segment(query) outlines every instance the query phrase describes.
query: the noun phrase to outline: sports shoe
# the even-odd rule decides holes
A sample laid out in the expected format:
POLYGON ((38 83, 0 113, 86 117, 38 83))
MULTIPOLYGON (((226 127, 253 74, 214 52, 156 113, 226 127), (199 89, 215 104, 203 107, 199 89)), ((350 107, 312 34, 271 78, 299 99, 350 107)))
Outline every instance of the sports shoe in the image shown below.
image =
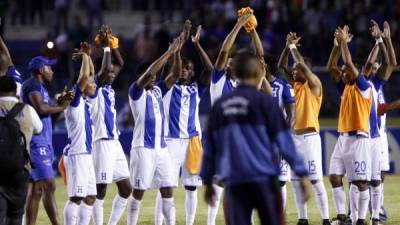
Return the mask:
POLYGON ((367 225, 364 219, 358 219, 356 225, 367 225))
POLYGON ((307 219, 299 219, 297 223, 297 225, 309 225, 309 224, 307 219))
POLYGON ((386 222, 388 218, 386 211, 383 206, 382 206, 379 213, 379 220, 382 222, 386 222))
POLYGON ((345 225, 346 215, 342 214, 338 214, 336 218, 333 219, 331 225, 345 225))
POLYGON ((371 225, 380 225, 380 222, 379 224, 380 220, 378 219, 373 218, 371 221, 371 225))
POLYGON ((322 221, 322 225, 331 225, 331 224, 329 220, 330 219, 323 219, 322 221))

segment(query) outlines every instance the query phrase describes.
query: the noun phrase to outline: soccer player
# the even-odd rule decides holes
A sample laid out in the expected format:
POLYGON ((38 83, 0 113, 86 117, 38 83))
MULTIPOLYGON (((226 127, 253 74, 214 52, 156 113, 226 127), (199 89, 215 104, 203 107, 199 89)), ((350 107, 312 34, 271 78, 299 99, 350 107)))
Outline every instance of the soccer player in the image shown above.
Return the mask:
MULTIPOLYGON (((163 98, 165 113, 165 133, 166 141, 173 163, 173 185, 178 186, 180 176, 185 189, 185 203, 186 225, 193 225, 195 219, 197 204, 197 186, 201 186, 201 179, 198 175, 200 169, 202 145, 201 142, 201 130, 199 116, 199 103, 209 84, 212 64, 206 53, 200 44, 201 25, 198 25, 195 36, 192 36, 192 41, 200 55, 201 60, 204 68, 202 74, 196 78, 194 72, 194 66, 191 60, 184 58, 182 62, 182 70, 178 69, 178 74, 179 79, 167 93, 163 98)), ((157 198, 156 215, 156 225, 162 225, 162 204, 161 197, 158 192, 157 198)), ((190 27, 185 30, 185 39, 189 37, 190 27)), ((178 53, 178 60, 180 60, 180 50, 178 53)))
POLYGON ((8 49, 1 36, 0 38, 0 76, 5 75, 12 77, 15 82, 16 82, 17 86, 17 96, 20 97, 21 95, 21 90, 22 84, 21 75, 17 70, 14 65, 12 61, 12 59, 8 49))
POLYGON ((203 159, 201 176, 206 187, 205 194, 205 200, 210 204, 214 203, 212 199, 216 193, 212 184, 214 175, 218 174, 225 187, 226 224, 231 225, 237 224, 242 225, 251 224, 251 215, 253 208, 257 210, 262 224, 275 225, 284 224, 283 214, 279 188, 276 184, 279 176, 279 156, 275 150, 274 144, 300 178, 302 190, 306 201, 310 195, 306 185, 307 179, 307 169, 300 155, 296 152, 290 129, 283 117, 280 109, 273 97, 256 89, 264 75, 263 65, 256 55, 245 50, 237 53, 233 60, 233 69, 241 84, 236 89, 220 98, 213 106, 210 114, 207 131, 207 145, 203 159))
POLYGON ((87 101, 87 96, 94 96, 96 89, 96 85, 93 78, 94 73, 94 69, 90 69, 90 46, 86 43, 82 43, 79 52, 73 54, 74 59, 82 58, 82 63, 79 77, 73 88, 75 96, 70 105, 64 111, 69 143, 63 150, 64 163, 66 172, 67 188, 67 192, 69 199, 66 203, 64 210, 64 225, 89 225, 93 209, 93 205, 96 199, 96 183, 93 162, 91 154, 93 142, 93 125, 91 120, 90 107, 94 107, 87 101))
POLYGON ((146 190, 153 187, 159 188, 162 198, 162 210, 167 224, 171 225, 175 224, 175 209, 173 197, 172 180, 172 162, 164 138, 164 121, 165 117, 162 99, 170 88, 175 84, 176 78, 174 73, 169 74, 163 81, 156 83, 156 74, 173 54, 176 58, 176 54, 182 42, 181 37, 175 39, 173 43, 165 53, 148 67, 139 78, 139 79, 130 85, 129 90, 129 101, 135 122, 135 126, 133 132, 130 167, 131 171, 131 180, 134 190, 128 202, 128 225, 137 225, 141 201, 146 190))
POLYGON ((352 36, 349 32, 349 28, 345 26, 342 28, 338 28, 335 33, 336 42, 328 63, 328 69, 332 77, 335 81, 338 89, 341 95, 338 130, 340 134, 331 158, 329 171, 330 175, 330 181, 333 188, 333 196, 337 214, 337 219, 340 224, 344 223, 345 217, 345 193, 343 187, 342 179, 345 174, 351 182, 350 193, 350 205, 353 217, 358 218, 357 225, 364 225, 370 197, 368 187, 368 181, 371 177, 371 166, 369 118, 371 112, 372 100, 373 96, 371 87, 363 75, 360 75, 359 69, 354 64, 347 45, 351 40, 352 36), (344 64, 341 69, 338 68, 337 63, 341 51, 344 64))
MULTIPOLYGON (((237 81, 235 76, 231 68, 231 58, 229 58, 229 54, 239 32, 244 26, 248 21, 253 14, 251 13, 247 13, 240 17, 239 16, 235 25, 231 31, 227 36, 223 43, 215 64, 211 75, 210 94, 211 105, 213 105, 215 101, 223 95, 233 90, 237 85, 237 81)), ((215 182, 219 184, 214 185, 216 192, 214 200, 214 204, 208 206, 208 212, 207 225, 215 225, 215 221, 218 213, 219 205, 220 200, 223 192, 222 183, 215 182)))
MULTIPOLYGON (((376 22, 372 20, 370 29, 372 36, 376 41, 376 43, 371 52, 368 58, 366 65, 364 66, 363 73, 369 81, 371 88, 372 86, 373 99, 373 103, 371 108, 370 121, 371 152, 372 168, 372 172, 370 185, 371 191, 371 196, 372 224, 379 224, 379 214, 381 206, 381 193, 382 195, 381 186, 381 166, 383 155, 382 145, 384 146, 385 140, 380 136, 384 135, 384 127, 382 130, 382 121, 380 117, 378 117, 377 113, 379 101, 379 95, 383 95, 383 85, 390 77, 397 63, 395 57, 393 46, 388 45, 388 49, 392 48, 392 50, 388 51, 382 39, 383 34, 376 22), (384 64, 377 66, 376 64, 376 60, 379 50, 381 53, 384 64), (388 52, 392 52, 390 57, 388 52)), ((386 22, 385 35, 390 35, 388 25, 386 22)), ((387 143, 387 136, 386 141, 387 143)))
MULTIPOLYGON (((323 182, 322 165, 322 158, 321 139, 319 133, 319 122, 318 118, 321 105, 323 92, 321 83, 318 77, 310 69, 311 65, 301 55, 296 46, 300 38, 294 33, 289 33, 287 36, 286 46, 282 53, 280 61, 278 65, 287 77, 287 81, 294 87, 295 97, 296 118, 294 128, 294 140, 297 149, 303 156, 308 167, 309 177, 311 181, 320 213, 322 218, 322 224, 326 225, 330 224, 329 217, 329 207, 327 193, 323 182), (291 74, 287 66, 287 58, 290 52, 295 62, 291 74)), ((293 175, 292 182, 294 188, 296 205, 298 212, 298 225, 308 224, 307 205, 302 199, 303 198, 299 182, 297 177, 293 175)))
POLYGON ((27 225, 35 225, 37 217, 40 199, 43 197, 43 205, 50 219, 52 225, 59 225, 58 213, 54 193, 56 189, 52 165, 54 158, 54 153, 52 145, 52 129, 51 114, 60 113, 68 106, 73 97, 73 92, 66 92, 60 97, 57 105, 50 105, 50 97, 43 83, 51 82, 53 76, 53 72, 51 68, 57 62, 54 60, 49 60, 41 56, 36 56, 29 63, 29 69, 32 76, 23 83, 22 88, 22 97, 24 102, 32 106, 40 116, 43 126, 42 132, 38 135, 33 135, 30 145, 31 161, 37 166, 31 170, 31 176, 32 182, 29 189, 26 206, 26 221, 27 225))
POLYGON ((101 66, 95 78, 97 86, 96 92, 94 96, 89 96, 88 100, 93 107, 91 107, 91 113, 95 130, 94 129, 93 150, 92 154, 96 177, 97 199, 93 208, 93 218, 95 225, 103 225, 103 209, 104 199, 107 189, 107 185, 115 181, 118 189, 118 192, 114 198, 108 223, 108 225, 116 225, 118 222, 126 207, 128 199, 131 193, 132 189, 129 178, 129 172, 128 163, 119 140, 119 132, 116 125, 115 94, 112 84, 122 68, 124 63, 118 49, 118 39, 113 36, 109 27, 103 25, 100 29, 96 39, 103 50, 103 56, 101 66))

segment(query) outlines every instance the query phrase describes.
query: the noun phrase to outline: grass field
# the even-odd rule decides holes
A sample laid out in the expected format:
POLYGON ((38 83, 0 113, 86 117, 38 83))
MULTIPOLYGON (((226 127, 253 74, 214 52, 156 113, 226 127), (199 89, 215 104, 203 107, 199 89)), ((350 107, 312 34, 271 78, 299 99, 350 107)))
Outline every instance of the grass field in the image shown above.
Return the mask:
MULTIPOLYGON (((385 185, 385 206, 389 216, 388 225, 400 225, 400 191, 399 187, 400 183, 400 176, 388 176, 385 185)), ((141 206, 141 210, 139 220, 139 224, 144 225, 150 225, 154 224, 153 216, 154 209, 155 191, 150 191, 145 194, 145 196, 141 206)), ((177 215, 177 225, 181 225, 185 224, 184 216, 184 193, 183 188, 177 188, 174 193, 177 215)), ((287 224, 291 225, 296 223, 297 216, 291 186, 289 184, 288 191, 288 205, 286 211, 287 224)), ((66 189, 61 179, 57 179, 57 188, 56 195, 60 219, 62 219, 63 212, 63 208, 67 198, 66 189)), ((203 193, 202 189, 198 192, 199 196, 199 203, 197 212, 196 223, 198 225, 205 225, 207 218, 207 207, 203 199, 203 193)), ((312 198, 309 203, 308 211, 310 224, 313 225, 321 224, 318 210, 315 204, 314 198, 312 198)), ((115 184, 109 188, 105 201, 104 210, 105 208, 105 223, 107 222, 110 211, 113 198, 116 192, 115 184)), ((330 207, 330 217, 335 216, 335 211, 332 200, 332 195, 330 185, 325 177, 325 183, 329 197, 330 207)), ((41 206, 37 225, 46 225, 50 223, 44 210, 41 206)), ((217 225, 224 224, 221 208, 217 220, 217 225)), ((124 225, 126 224, 126 213, 122 218, 119 224, 124 225)))

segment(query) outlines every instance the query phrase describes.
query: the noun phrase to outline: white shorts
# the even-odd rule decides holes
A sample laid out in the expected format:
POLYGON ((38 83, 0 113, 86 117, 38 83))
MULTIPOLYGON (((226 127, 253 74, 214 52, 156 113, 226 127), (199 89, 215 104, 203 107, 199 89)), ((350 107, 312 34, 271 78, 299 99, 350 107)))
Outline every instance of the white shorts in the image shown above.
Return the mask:
POLYGON ((78 154, 74 155, 64 156, 64 164, 66 172, 67 180, 67 189, 68 197, 81 197, 83 198, 87 196, 97 196, 96 183, 94 169, 92 160, 92 156, 88 154, 78 154))
POLYGON ((291 172, 290 165, 285 161, 287 160, 281 159, 280 164, 280 170, 279 181, 285 182, 289 182, 291 179, 291 172))
POLYGON ((119 140, 98 140, 93 143, 93 149, 92 154, 96 177, 96 183, 101 184, 108 184, 113 182, 113 181, 117 182, 125 179, 129 179, 130 173, 129 174, 128 162, 125 155, 119 140))
POLYGON ((172 180, 172 165, 170 155, 167 148, 159 149, 153 149, 142 147, 134 147, 131 151, 130 168, 131 182, 134 189, 142 190, 146 190, 152 188, 158 189, 165 187, 173 187, 172 180))
MULTIPOLYGON (((310 180, 323 180, 322 162, 322 158, 321 139, 319 133, 313 132, 315 133, 311 133, 299 135, 293 135, 294 142, 297 150, 299 154, 303 157, 305 163, 308 169, 309 177, 310 180)), ((291 180, 297 180, 298 178, 294 173, 291 180)))
POLYGON ((390 169, 389 151, 388 142, 387 133, 385 132, 380 136, 381 142, 381 161, 380 168, 381 166, 381 171, 389 171, 390 169))
POLYGON ((370 143, 370 139, 365 137, 350 136, 346 136, 340 135, 336 144, 333 152, 331 158, 329 172, 330 175, 346 175, 350 181, 355 181, 362 180, 360 181, 370 180, 371 176, 370 143))
POLYGON ((184 186, 201 186, 202 182, 199 175, 191 175, 188 171, 186 167, 186 156, 189 143, 189 139, 179 139, 171 138, 166 140, 166 144, 167 142, 169 152, 170 152, 172 163, 172 183, 176 188, 178 185, 180 176, 181 174, 181 181, 184 186))
POLYGON ((381 160, 381 147, 382 149, 381 138, 379 137, 375 137, 377 138, 372 138, 370 139, 370 143, 371 149, 370 147, 371 161, 371 180, 381 181, 381 170, 380 166, 381 160))

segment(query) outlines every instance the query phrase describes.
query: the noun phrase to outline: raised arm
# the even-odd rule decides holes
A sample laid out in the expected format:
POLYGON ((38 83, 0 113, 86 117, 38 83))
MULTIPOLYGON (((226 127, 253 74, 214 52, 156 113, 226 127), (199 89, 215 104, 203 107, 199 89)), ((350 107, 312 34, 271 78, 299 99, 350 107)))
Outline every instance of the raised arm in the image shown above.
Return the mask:
POLYGON ((326 67, 330 75, 334 80, 337 84, 339 82, 341 78, 340 71, 338 67, 338 61, 341 53, 340 48, 336 39, 335 37, 334 41, 334 45, 330 54, 328 62, 326 67))
POLYGON ((88 84, 91 73, 90 72, 90 61, 89 63, 90 48, 88 44, 89 43, 83 42, 85 43, 81 43, 80 51, 76 53, 73 54, 73 59, 76 59, 81 58, 82 61, 81 66, 79 77, 77 81, 77 84, 81 92, 82 91, 83 92, 87 85, 88 84))
POLYGON ((379 45, 377 42, 372 49, 368 57, 363 69, 363 74, 367 76, 369 76, 372 72, 373 66, 375 63, 378 56, 379 50, 379 45))
POLYGON ((155 77, 157 73, 165 64, 177 49, 179 46, 179 39, 177 38, 165 53, 153 62, 148 68, 139 78, 136 83, 137 87, 140 89, 144 89, 155 77))
POLYGON ((335 36, 339 44, 342 54, 342 59, 345 65, 345 66, 349 68, 350 74, 347 74, 350 76, 351 80, 355 80, 358 76, 359 72, 355 66, 352 61, 352 58, 350 52, 348 48, 348 41, 346 41, 350 39, 349 29, 347 25, 342 28, 339 27, 337 30, 336 36, 335 36))
POLYGON ((392 73, 393 69, 394 68, 389 65, 389 58, 387 50, 382 38, 382 33, 377 23, 373 20, 371 20, 371 25, 370 30, 373 37, 375 39, 381 53, 382 62, 381 65, 378 70, 376 76, 381 80, 387 80, 391 73, 392 73))
POLYGON ((271 86, 270 85, 267 79, 265 78, 267 77, 263 77, 260 81, 258 88, 258 89, 263 91, 267 93, 272 96, 273 95, 271 86))
POLYGON ((301 73, 304 74, 304 78, 306 79, 311 90, 314 96, 321 96, 322 89, 322 85, 319 79, 311 70, 305 62, 302 56, 298 50, 296 46, 297 45, 299 40, 300 40, 300 37, 297 37, 295 33, 292 33, 292 34, 288 40, 289 42, 289 48, 293 58, 296 63, 296 69, 300 70, 301 73))
POLYGON ((201 76, 199 78, 200 83, 204 85, 208 85, 210 82, 210 78, 213 66, 211 61, 204 49, 202 47, 200 43, 200 38, 202 27, 200 24, 197 28, 196 34, 190 38, 192 38, 193 45, 194 44, 199 55, 202 63, 203 69, 201 76))
POLYGON ((184 43, 182 36, 178 37, 179 45, 176 52, 173 53, 173 60, 170 72, 169 73, 165 79, 164 78, 165 85, 168 91, 175 83, 176 83, 180 76, 182 72, 182 63, 181 50, 184 43))
POLYGON ((124 61, 122 57, 118 48, 116 48, 111 50, 113 59, 114 59, 113 71, 115 74, 117 76, 123 67, 124 63, 124 61))
POLYGON ((386 53, 388 58, 387 59, 387 65, 383 66, 384 56, 382 58, 382 65, 380 69, 378 69, 383 71, 378 71, 377 75, 379 79, 386 81, 388 80, 393 72, 393 71, 397 65, 397 62, 394 48, 391 39, 390 26, 385 20, 384 25, 384 30, 382 34, 383 35, 381 35, 385 42, 385 44, 382 43, 381 39, 378 40, 380 50, 382 51, 386 51, 387 52, 382 52, 382 55, 386 53))
MULTIPOLYGON (((288 46, 288 42, 286 40, 286 44, 285 47, 282 52, 279 59, 277 67, 283 74, 287 82, 288 82, 292 85, 294 82, 293 78, 290 71, 288 67, 288 58, 290 51, 288 46)), ((288 40, 288 35, 287 38, 288 40)))
POLYGON ((238 19, 235 25, 224 41, 221 49, 215 64, 215 69, 219 71, 224 70, 226 66, 228 60, 229 52, 235 41, 238 34, 240 30, 247 22, 252 14, 253 13, 248 13, 238 18, 238 19))
POLYGON ((255 53, 260 60, 264 60, 264 49, 262 43, 258 34, 256 30, 257 29, 254 29, 249 33, 253 44, 255 49, 255 53))

